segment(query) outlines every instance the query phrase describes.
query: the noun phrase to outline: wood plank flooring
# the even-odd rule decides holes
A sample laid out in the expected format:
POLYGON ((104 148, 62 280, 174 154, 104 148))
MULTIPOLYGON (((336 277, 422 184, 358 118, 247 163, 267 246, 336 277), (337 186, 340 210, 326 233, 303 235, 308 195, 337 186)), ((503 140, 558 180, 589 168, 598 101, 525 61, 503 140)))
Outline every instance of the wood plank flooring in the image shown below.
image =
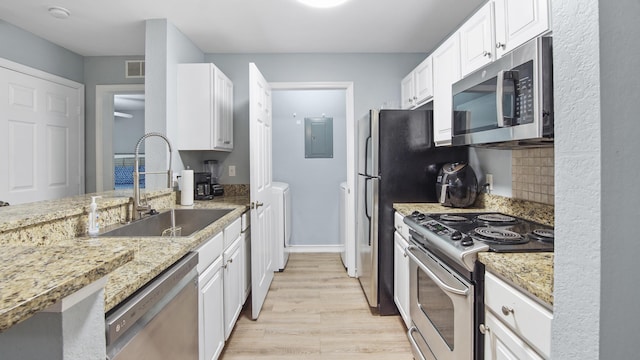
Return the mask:
POLYGON ((408 360, 413 358, 402 319, 398 316, 382 316, 372 315, 357 279, 348 277, 337 253, 291 253, 285 272, 276 273, 258 320, 250 320, 250 305, 244 309, 227 343, 221 360, 267 359, 308 359, 312 360, 327 359, 408 360))

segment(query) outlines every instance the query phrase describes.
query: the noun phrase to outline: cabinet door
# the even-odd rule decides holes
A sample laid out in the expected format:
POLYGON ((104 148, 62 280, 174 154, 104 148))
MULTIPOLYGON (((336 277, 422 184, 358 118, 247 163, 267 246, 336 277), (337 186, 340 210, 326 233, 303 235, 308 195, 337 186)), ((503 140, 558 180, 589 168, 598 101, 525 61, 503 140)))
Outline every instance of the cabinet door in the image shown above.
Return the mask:
POLYGON ((218 69, 215 70, 215 89, 216 94, 215 99, 215 129, 214 148, 217 150, 233 150, 233 144, 233 83, 218 69))
POLYGON ((244 266, 241 248, 242 239, 239 235, 234 242, 224 253, 224 312, 225 338, 227 340, 241 311, 244 297, 244 266))
POLYGON ((401 105, 402 109, 409 109, 413 107, 415 99, 414 100, 415 94, 415 88, 414 73, 413 71, 407 75, 401 82, 401 105))
POLYGON ((242 251, 244 258, 243 260, 244 264, 244 291, 243 302, 246 301, 251 290, 251 240, 250 227, 242 233, 243 245, 242 251))
POLYGON ((549 0, 495 0, 496 32, 496 48, 497 56, 499 57, 531 39, 545 32, 550 29, 549 0))
POLYGON ((452 104, 452 84, 456 81, 460 79, 460 49, 459 34, 457 31, 441 45, 433 54, 433 76, 434 98, 433 102, 434 114, 434 142, 438 146, 451 144, 452 104))
POLYGON ((411 321, 409 309, 409 301, 410 297, 409 292, 409 265, 410 267, 409 260, 405 253, 405 249, 408 245, 408 243, 398 232, 394 232, 394 301, 408 329, 411 325, 411 321))
POLYGON ((213 103, 214 99, 213 76, 214 67, 213 64, 179 64, 177 84, 178 135, 177 148, 180 150, 211 150, 213 146, 213 137, 215 130, 213 126, 214 122, 213 103))
POLYGON ((520 338, 507 327, 489 311, 485 311, 485 324, 488 329, 485 333, 485 360, 542 360, 543 358, 539 355, 520 338))
POLYGON ((415 75, 415 105, 420 105, 428 100, 433 97, 433 79, 432 58, 428 56, 422 63, 418 65, 414 71, 415 75))
POLYGON ((224 313, 223 300, 223 280, 222 263, 223 259, 221 255, 209 268, 199 276, 199 360, 210 360, 218 358, 224 346, 225 338, 225 332, 223 320, 224 313))
POLYGON ((494 46, 493 3, 489 2, 479 10, 468 20, 460 27, 461 61, 461 73, 463 77, 468 74, 493 61, 494 57, 494 46))

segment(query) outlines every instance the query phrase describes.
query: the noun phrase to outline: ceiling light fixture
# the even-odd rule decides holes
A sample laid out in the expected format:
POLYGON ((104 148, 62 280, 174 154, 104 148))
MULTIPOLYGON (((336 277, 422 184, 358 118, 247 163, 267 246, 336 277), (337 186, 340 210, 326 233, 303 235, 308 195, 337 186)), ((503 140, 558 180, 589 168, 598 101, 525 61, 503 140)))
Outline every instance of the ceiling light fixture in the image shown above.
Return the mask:
POLYGON ((57 6, 53 6, 47 9, 50 15, 58 19, 66 19, 70 16, 70 12, 68 9, 61 7, 57 6))
POLYGON ((118 117, 130 119, 133 118, 133 115, 131 114, 120 112, 114 111, 114 117, 118 117))
POLYGON ((300 2, 304 4, 312 7, 321 8, 330 8, 339 6, 348 1, 349 0, 297 0, 300 2))

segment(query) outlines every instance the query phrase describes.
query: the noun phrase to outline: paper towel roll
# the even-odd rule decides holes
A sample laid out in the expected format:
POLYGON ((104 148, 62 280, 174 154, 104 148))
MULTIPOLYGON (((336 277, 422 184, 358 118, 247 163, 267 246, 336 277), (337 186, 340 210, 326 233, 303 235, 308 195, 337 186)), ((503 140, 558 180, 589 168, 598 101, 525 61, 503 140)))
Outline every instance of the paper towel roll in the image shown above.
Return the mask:
POLYGON ((194 193, 194 170, 181 170, 181 193, 180 204, 190 206, 188 205, 193 205, 194 193))

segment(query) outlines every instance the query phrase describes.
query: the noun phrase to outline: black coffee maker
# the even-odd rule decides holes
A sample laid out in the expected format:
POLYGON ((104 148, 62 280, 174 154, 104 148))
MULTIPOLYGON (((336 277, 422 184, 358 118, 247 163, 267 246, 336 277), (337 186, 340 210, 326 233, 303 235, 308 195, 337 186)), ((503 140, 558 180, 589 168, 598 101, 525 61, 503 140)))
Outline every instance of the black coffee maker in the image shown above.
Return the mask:
POLYGON ((194 200, 208 200, 213 199, 213 195, 211 191, 211 174, 207 172, 194 172, 194 200))
POLYGON ((224 192, 223 186, 218 183, 219 171, 219 165, 217 160, 204 160, 204 170, 210 174, 210 191, 212 196, 223 196, 224 192))

